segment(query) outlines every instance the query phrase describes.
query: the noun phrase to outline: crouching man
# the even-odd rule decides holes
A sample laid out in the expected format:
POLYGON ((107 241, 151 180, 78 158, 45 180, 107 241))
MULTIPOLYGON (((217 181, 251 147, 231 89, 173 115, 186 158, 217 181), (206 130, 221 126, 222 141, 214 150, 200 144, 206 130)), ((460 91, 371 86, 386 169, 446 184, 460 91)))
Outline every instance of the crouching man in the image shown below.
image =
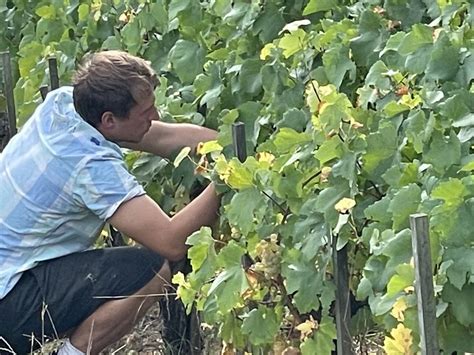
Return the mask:
POLYGON ((125 147, 167 157, 184 146, 196 147, 199 142, 215 139, 216 132, 196 125, 161 123, 154 102, 154 89, 157 83, 157 77, 148 62, 123 52, 108 51, 89 55, 75 73, 72 87, 63 87, 50 93, 0 155, 0 348, 7 348, 2 339, 18 354, 25 354, 38 347, 43 339, 69 335, 59 354, 96 354, 125 335, 153 303, 171 277, 168 261, 178 261, 186 256, 185 238, 202 226, 213 224, 219 202, 213 184, 209 185, 198 197, 171 218, 150 198, 126 168, 120 148, 125 147), (91 249, 106 221, 144 247, 91 249))

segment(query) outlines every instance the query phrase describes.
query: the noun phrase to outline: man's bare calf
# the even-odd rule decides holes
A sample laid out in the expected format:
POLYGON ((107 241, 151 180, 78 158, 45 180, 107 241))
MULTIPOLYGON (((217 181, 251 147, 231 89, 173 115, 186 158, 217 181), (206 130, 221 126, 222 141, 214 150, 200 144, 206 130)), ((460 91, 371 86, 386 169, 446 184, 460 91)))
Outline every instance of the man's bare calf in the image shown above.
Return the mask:
POLYGON ((160 295, 164 293, 166 285, 170 283, 171 273, 169 265, 166 260, 162 267, 156 276, 142 288, 131 297, 109 301, 101 306, 72 332, 70 338, 71 344, 83 353, 97 354, 103 349, 119 340, 123 336, 130 332, 136 322, 145 315, 146 311, 157 301, 160 295))

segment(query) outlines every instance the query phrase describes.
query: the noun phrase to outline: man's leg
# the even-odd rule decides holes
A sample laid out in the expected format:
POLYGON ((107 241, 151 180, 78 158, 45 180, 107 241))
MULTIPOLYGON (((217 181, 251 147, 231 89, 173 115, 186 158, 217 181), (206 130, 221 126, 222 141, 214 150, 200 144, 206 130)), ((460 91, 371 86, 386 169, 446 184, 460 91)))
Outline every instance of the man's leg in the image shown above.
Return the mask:
MULTIPOLYGON (((24 273, 19 282, 5 298, 0 300, 0 353, 2 355, 3 339, 19 354, 25 354, 38 347, 49 339, 54 339, 63 334, 74 334, 73 339, 79 338, 79 327, 85 326, 91 315, 101 309, 100 315, 94 323, 94 330, 101 330, 105 319, 111 319, 110 327, 122 335, 126 327, 113 317, 122 317, 125 324, 131 324, 127 317, 131 319, 141 315, 140 307, 145 297, 137 298, 130 296, 139 293, 159 294, 163 292, 164 279, 169 278, 169 268, 164 258, 144 248, 128 247, 117 247, 76 253, 42 263, 36 267, 24 273), (110 302, 102 311, 101 306, 110 302), (135 313, 128 310, 135 309, 135 313)), ((148 307, 152 300, 146 300, 142 307, 148 307)), ((104 337, 93 333, 93 340, 104 337)))
POLYGON ((79 326, 71 335, 70 340, 73 346, 85 353, 89 350, 91 354, 98 354, 101 350, 117 341, 131 330, 133 326, 146 312, 154 302, 158 300, 158 296, 164 293, 165 287, 169 282, 171 278, 171 272, 168 264, 166 261, 158 274, 147 284, 131 297, 110 301, 102 305, 79 326))

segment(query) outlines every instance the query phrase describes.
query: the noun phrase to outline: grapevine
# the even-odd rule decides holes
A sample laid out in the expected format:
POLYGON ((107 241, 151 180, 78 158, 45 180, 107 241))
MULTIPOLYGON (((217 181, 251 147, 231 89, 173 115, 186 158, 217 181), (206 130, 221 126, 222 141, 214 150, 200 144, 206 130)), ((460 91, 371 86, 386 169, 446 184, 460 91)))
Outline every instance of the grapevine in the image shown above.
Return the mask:
POLYGON ((140 153, 127 153, 126 162, 150 195, 170 214, 189 201, 192 184, 213 181, 222 195, 220 218, 213 230, 204 228, 188 238, 191 273, 174 277, 179 296, 189 311, 196 306, 202 319, 229 351, 266 352, 275 345, 305 354, 330 354, 334 349, 335 329, 332 306, 335 290, 331 254, 335 237, 337 249, 346 246, 349 252, 350 288, 355 298, 365 306, 354 312, 350 330, 354 336, 370 331, 369 326, 384 333, 383 349, 389 354, 414 354, 420 350, 408 215, 421 211, 429 216, 440 347, 447 353, 474 351, 472 294, 474 290, 474 237, 471 224, 474 217, 473 161, 474 113, 474 10, 468 0, 438 1, 434 0, 384 1, 327 0, 203 1, 166 0, 154 1, 73 1, 33 2, 16 0, 0 2, 0 18, 6 25, 0 29, 0 47, 16 54, 16 94, 21 126, 41 100, 37 89, 46 82, 46 57, 57 55, 62 84, 68 82, 76 61, 86 52, 102 49, 122 49, 150 60, 161 79, 155 94, 164 121, 203 124, 219 131, 218 140, 200 145, 197 156, 172 162, 140 153), (248 158, 242 163, 233 156, 231 128, 234 122, 245 122, 248 158))

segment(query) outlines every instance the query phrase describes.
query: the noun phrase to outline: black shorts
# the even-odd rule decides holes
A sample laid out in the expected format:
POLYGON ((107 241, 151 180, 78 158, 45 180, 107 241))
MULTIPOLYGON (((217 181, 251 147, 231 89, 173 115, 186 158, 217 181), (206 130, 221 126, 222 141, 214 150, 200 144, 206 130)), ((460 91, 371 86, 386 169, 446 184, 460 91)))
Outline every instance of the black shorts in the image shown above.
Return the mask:
MULTIPOLYGON (((165 259, 159 255, 144 248, 130 247, 115 247, 76 253, 41 263, 34 268, 25 272, 12 290, 0 302, 0 348, 10 348, 5 344, 5 340, 17 354, 26 354, 48 339, 53 339, 73 329, 79 325, 100 306, 111 299, 102 297, 127 296, 133 294, 143 287, 160 271, 165 259), (32 334, 36 340, 32 341, 32 334)), ((9 353, 1 350, 0 354, 9 353)))

